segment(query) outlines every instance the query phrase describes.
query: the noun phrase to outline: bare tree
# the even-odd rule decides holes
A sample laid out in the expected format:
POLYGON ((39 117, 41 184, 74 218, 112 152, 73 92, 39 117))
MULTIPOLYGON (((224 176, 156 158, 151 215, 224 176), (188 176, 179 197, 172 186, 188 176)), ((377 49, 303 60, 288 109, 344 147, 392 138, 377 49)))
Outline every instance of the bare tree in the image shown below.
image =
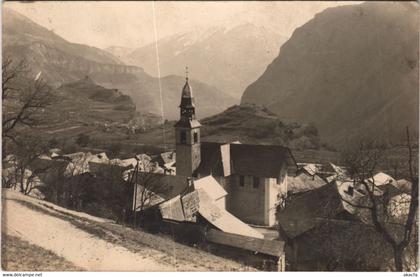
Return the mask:
POLYGON ((33 127, 38 125, 43 122, 42 113, 47 106, 51 104, 52 98, 51 89, 40 76, 40 72, 35 78, 29 78, 26 64, 22 61, 16 63, 11 59, 6 57, 3 61, 2 66, 2 99, 3 103, 2 132, 3 138, 2 145, 3 153, 5 153, 6 145, 7 141, 17 142, 18 130, 16 129, 27 127, 33 127))
MULTIPOLYGON (((165 175, 155 172, 158 166, 148 160, 138 160, 136 166, 132 172, 130 179, 130 183, 134 184, 134 190, 133 209, 135 214, 137 213, 141 214, 145 209, 154 205, 162 201, 163 200, 162 196, 168 193, 172 188, 169 184, 165 182, 165 175)), ((134 219, 136 220, 136 215, 134 219)))
POLYGON ((70 160, 61 158, 54 160, 55 166, 54 178, 50 184, 50 193, 53 197, 56 203, 72 209, 79 210, 83 203, 83 195, 85 192, 86 182, 92 180, 85 174, 89 174, 89 157, 90 153, 83 153, 83 154, 70 160))
POLYGON ((14 157, 7 171, 7 175, 3 174, 2 178, 9 187, 18 188, 20 192, 26 195, 32 192, 40 182, 38 175, 44 173, 49 167, 41 167, 33 168, 32 166, 40 156, 46 152, 46 147, 38 138, 31 136, 26 136, 17 140, 13 148, 14 157))
POLYGON ((350 201, 347 199, 342 199, 348 204, 359 210, 367 211, 369 222, 374 228, 391 247, 393 251, 395 270, 399 271, 403 271, 404 267, 405 251, 412 240, 413 232, 417 228, 418 218, 418 183, 417 166, 408 128, 407 129, 406 138, 407 144, 408 174, 407 178, 411 183, 411 192, 405 196, 392 197, 391 191, 379 187, 374 177, 377 172, 384 157, 384 149, 373 144, 362 141, 357 148, 343 152, 343 159, 347 167, 350 176, 358 190, 362 191, 365 196, 357 201, 350 201))

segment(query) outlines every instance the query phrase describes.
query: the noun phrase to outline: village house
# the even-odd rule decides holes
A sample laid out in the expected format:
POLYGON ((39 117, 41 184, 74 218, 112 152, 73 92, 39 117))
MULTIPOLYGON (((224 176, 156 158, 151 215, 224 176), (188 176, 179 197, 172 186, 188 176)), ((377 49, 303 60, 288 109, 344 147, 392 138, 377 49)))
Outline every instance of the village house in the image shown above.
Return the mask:
POLYGON ((258 225, 271 226, 275 225, 275 209, 278 202, 278 195, 287 188, 287 175, 296 171, 297 165, 289 148, 275 145, 255 145, 235 143, 220 143, 202 142, 200 136, 200 123, 196 117, 193 93, 187 78, 182 93, 180 107, 180 119, 175 125, 176 149, 176 175, 189 177, 197 179, 208 176, 213 176, 227 192, 224 205, 229 212, 245 222, 258 225))
MULTIPOLYGON (((379 233, 375 230, 371 221, 370 210, 358 206, 369 206, 370 202, 364 187, 348 178, 338 178, 324 185, 309 191, 297 194, 288 201, 285 207, 279 208, 277 215, 280 238, 286 242, 285 251, 290 270, 303 270, 307 271, 320 270, 387 270, 392 258, 392 250, 379 233)), ((403 190, 395 179, 384 173, 380 172, 366 181, 375 183, 374 194, 380 204, 388 209, 388 219, 396 223, 407 215, 409 195, 403 190)))

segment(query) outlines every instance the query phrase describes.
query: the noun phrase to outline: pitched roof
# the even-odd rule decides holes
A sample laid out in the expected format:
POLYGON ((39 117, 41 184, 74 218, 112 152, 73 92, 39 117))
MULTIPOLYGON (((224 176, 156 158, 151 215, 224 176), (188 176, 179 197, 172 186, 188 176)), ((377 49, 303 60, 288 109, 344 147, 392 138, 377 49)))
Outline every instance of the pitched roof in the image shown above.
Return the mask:
POLYGON ((176 156, 175 152, 171 151, 167 152, 164 152, 157 155, 151 160, 154 161, 158 162, 158 164, 162 166, 169 163, 173 162, 176 160, 176 156))
POLYGON ((382 186, 388 184, 396 184, 396 180, 389 175, 385 173, 381 172, 379 172, 371 178, 370 178, 366 180, 372 183, 376 186, 382 186))
POLYGON ((159 206, 160 212, 161 210, 162 218, 165 219, 179 221, 185 221, 185 217, 184 214, 180 195, 178 195, 160 204, 159 206))
POLYGON ((275 178, 279 176, 280 170, 285 162, 289 165, 296 165, 290 149, 286 147, 274 145, 262 145, 240 144, 228 144, 201 142, 201 162, 196 172, 205 175, 212 174, 218 176, 228 176, 232 174, 246 175, 275 178))
POLYGON ((231 144, 231 158, 233 166, 233 173, 241 175, 247 175, 263 177, 271 177, 275 178, 279 176, 282 167, 284 162, 290 165, 296 164, 289 148, 275 145, 260 145, 238 144, 231 144))
POLYGON ((292 176, 287 176, 287 191, 290 193, 300 193, 316 189, 323 186, 327 184, 324 180, 317 175, 315 175, 311 176, 305 173, 302 173, 294 177, 292 176))
POLYGON ((231 214, 226 210, 218 206, 213 199, 203 188, 199 188, 188 194, 184 195, 177 195, 166 201, 159 204, 159 208, 163 219, 178 221, 182 222, 185 221, 190 221, 187 213, 189 208, 185 209, 188 201, 184 201, 185 198, 189 196, 195 196, 196 201, 198 201, 198 213, 211 224, 215 227, 224 232, 250 237, 260 238, 263 239, 263 235, 252 228, 231 214))
MULTIPOLYGON (((140 186, 143 183, 147 182, 146 188, 155 193, 164 200, 170 199, 184 192, 188 187, 188 182, 187 177, 178 175, 167 175, 159 173, 144 172, 138 171, 137 182, 140 186)), ((137 194, 142 193, 138 189, 137 194)))
MULTIPOLYGON (((202 175, 207 176, 205 175, 225 176, 229 176, 224 174, 223 165, 223 161, 221 151, 221 143, 205 142, 201 142, 201 161, 199 166, 196 171, 202 175)), ((230 168, 230 164, 226 165, 230 168)))
POLYGON ((400 179, 398 180, 397 180, 396 184, 395 184, 397 188, 404 192, 409 193, 411 191, 412 183, 409 181, 405 179, 400 179))
POLYGON ((327 218, 331 218, 340 213, 346 211, 346 209, 341 199, 339 189, 336 183, 332 182, 319 188, 302 194, 292 199, 290 203, 285 208, 279 212, 278 216, 279 224, 282 230, 288 238, 294 238, 306 232, 319 224, 319 219, 327 218))
POLYGON ((227 195, 227 193, 221 185, 211 176, 206 176, 206 177, 198 179, 199 180, 194 180, 194 185, 195 189, 203 189, 213 200, 217 200, 227 195))
POLYGON ((334 165, 336 164, 330 163, 329 163, 330 165, 333 169, 336 174, 340 176, 347 176, 347 171, 345 167, 334 165))
POLYGON ((319 169, 316 164, 310 163, 311 164, 306 164, 303 168, 308 174, 312 176, 318 173, 319 169))
POLYGON ((199 213, 209 222, 214 226, 224 232, 263 239, 264 237, 263 235, 246 224, 224 209, 220 208, 208 194, 204 189, 198 189, 199 201, 199 213))

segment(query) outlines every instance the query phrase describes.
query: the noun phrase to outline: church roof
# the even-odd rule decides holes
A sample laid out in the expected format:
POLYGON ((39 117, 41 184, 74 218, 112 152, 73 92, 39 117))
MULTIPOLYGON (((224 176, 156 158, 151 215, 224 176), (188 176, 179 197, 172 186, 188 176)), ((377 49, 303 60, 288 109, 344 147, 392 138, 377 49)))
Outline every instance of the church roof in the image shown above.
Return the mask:
POLYGON ((231 144, 231 158, 233 166, 233 170, 235 174, 256 176, 263 177, 270 177, 275 178, 280 175, 280 170, 285 163, 291 165, 296 164, 289 148, 275 145, 258 145, 236 144, 231 144))
POLYGON ((201 142, 201 161, 199 167, 197 168, 197 172, 202 175, 207 176, 205 175, 224 176, 224 177, 229 176, 224 174, 222 160, 221 147, 221 143, 205 142, 201 142))
POLYGON ((279 176, 280 170, 284 165, 296 165, 296 164, 289 148, 276 145, 262 145, 240 144, 226 144, 203 142, 201 144, 201 162, 196 172, 203 175, 227 176, 234 174, 255 176, 275 178, 279 176))
POLYGON ((188 82, 188 79, 187 79, 182 91, 182 97, 187 97, 192 98, 193 96, 192 90, 188 82))

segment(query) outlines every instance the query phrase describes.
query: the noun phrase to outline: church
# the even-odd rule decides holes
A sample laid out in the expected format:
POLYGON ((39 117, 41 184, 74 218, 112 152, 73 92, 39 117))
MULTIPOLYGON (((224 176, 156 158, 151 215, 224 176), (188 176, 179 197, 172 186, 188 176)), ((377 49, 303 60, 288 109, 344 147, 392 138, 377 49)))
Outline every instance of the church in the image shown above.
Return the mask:
POLYGON ((218 143, 201 141, 200 132, 201 125, 196 116, 195 110, 196 108, 192 89, 189 84, 187 75, 186 82, 182 90, 180 109, 180 119, 175 125, 176 151, 176 175, 181 176, 195 180, 199 180, 207 176, 212 176, 224 189, 227 193, 221 201, 224 208, 239 219, 250 224, 266 226, 273 226, 276 222, 275 211, 281 194, 287 192, 287 175, 297 171, 297 164, 289 148, 276 145, 256 145, 236 143, 218 143))

